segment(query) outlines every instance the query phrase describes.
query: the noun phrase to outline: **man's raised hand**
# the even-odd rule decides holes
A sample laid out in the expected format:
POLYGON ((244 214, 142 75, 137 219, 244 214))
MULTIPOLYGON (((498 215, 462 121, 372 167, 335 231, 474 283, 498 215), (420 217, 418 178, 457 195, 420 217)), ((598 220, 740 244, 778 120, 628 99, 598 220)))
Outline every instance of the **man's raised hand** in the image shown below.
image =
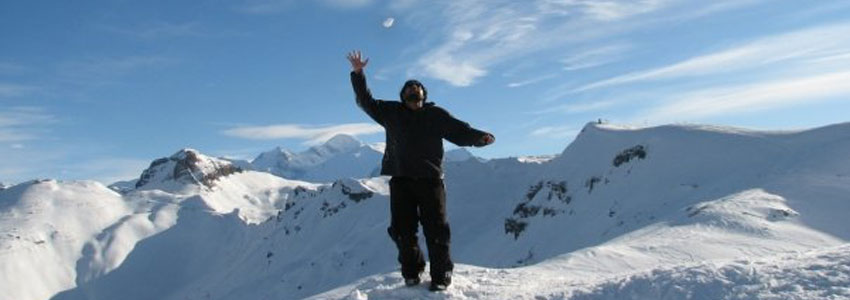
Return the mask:
POLYGON ((356 51, 349 52, 347 56, 347 58, 351 64, 352 70, 353 71, 359 73, 361 73, 363 68, 368 64, 369 59, 362 60, 362 56, 359 50, 354 50, 356 51))
POLYGON ((476 145, 478 147, 483 147, 494 143, 495 141, 495 137, 491 134, 488 133, 483 136, 482 137, 476 145))

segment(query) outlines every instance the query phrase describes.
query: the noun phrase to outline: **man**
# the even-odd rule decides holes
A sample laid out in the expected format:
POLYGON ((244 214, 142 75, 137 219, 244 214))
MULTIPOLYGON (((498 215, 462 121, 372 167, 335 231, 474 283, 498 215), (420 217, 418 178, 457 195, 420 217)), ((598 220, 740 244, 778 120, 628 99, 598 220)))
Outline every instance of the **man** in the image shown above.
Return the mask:
POLYGON ((390 176, 391 222, 388 232, 398 249, 398 258, 406 285, 410 286, 420 284, 420 274, 424 271, 425 261, 419 246, 417 234, 418 222, 422 224, 429 256, 431 281, 430 289, 434 291, 444 290, 450 285, 453 263, 450 257, 450 228, 446 218, 445 189, 442 179, 443 138, 459 146, 486 146, 496 141, 493 135, 473 128, 468 124, 455 118, 442 108, 427 100, 427 89, 417 80, 408 80, 403 86, 400 93, 401 102, 375 100, 367 87, 363 70, 369 59, 363 60, 360 51, 353 51, 347 57, 352 66, 351 79, 358 106, 386 130, 386 149, 383 157, 381 174, 390 176))

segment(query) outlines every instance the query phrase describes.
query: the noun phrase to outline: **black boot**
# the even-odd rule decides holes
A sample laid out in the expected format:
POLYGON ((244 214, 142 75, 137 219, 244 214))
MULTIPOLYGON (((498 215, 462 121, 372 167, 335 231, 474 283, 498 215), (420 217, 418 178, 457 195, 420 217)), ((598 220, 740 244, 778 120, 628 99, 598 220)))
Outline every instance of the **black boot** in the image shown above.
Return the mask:
POLYGON ((449 271, 441 275, 433 276, 432 275, 432 279, 429 290, 433 291, 442 291, 446 290, 451 283, 452 272, 449 271))
POLYGON ((406 278, 405 281, 405 286, 415 286, 421 283, 421 280, 419 276, 412 278, 406 278))

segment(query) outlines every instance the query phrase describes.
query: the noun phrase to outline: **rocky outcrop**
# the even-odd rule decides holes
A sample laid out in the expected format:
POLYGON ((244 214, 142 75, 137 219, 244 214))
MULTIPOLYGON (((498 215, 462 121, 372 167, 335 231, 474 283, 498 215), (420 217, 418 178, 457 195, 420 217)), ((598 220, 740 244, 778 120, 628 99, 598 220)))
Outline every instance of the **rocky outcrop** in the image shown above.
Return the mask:
POLYGON ((182 149, 170 157, 157 159, 151 163, 150 167, 143 171, 139 179, 136 183, 135 188, 141 188, 152 184, 172 182, 187 184, 196 184, 208 187, 212 187, 215 181, 222 177, 244 171, 229 161, 206 156, 193 149, 182 149))

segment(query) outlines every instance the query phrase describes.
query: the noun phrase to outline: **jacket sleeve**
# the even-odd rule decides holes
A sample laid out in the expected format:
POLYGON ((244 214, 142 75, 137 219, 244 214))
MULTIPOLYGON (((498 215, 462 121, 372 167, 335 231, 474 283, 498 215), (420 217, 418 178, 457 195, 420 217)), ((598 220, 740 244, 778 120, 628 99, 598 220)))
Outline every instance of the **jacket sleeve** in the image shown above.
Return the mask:
POLYGON ((368 115, 375 121, 381 125, 385 125, 385 117, 383 111, 386 111, 386 105, 383 101, 374 99, 367 86, 365 75, 361 72, 356 72, 352 71, 350 75, 353 88, 356 97, 356 104, 368 115))
POLYGON ((441 120, 443 131, 443 137, 449 141, 459 146, 473 146, 480 147, 485 145, 482 142, 484 136, 489 134, 489 133, 473 128, 467 123, 457 119, 443 109, 442 114, 442 120, 441 120))

